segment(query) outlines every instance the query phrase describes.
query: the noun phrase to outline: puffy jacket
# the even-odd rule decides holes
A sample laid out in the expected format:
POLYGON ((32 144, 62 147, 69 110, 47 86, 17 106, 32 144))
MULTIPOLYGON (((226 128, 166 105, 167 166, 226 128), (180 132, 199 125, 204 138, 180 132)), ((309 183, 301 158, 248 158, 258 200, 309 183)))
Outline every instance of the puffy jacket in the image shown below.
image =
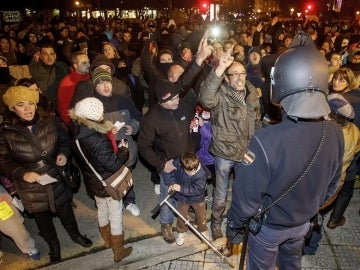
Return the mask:
POLYGON ((246 81, 246 104, 243 104, 234 99, 228 87, 227 83, 223 82, 224 76, 218 78, 213 68, 200 88, 199 101, 204 107, 210 109, 211 111, 212 142, 210 146, 210 152, 217 156, 227 159, 237 161, 241 161, 244 154, 247 148, 249 141, 255 130, 255 126, 260 109, 258 94, 256 88, 250 83, 246 81))
POLYGON ((32 127, 32 132, 27 128, 16 124, 16 121, 2 123, 0 135, 0 173, 12 180, 26 210, 30 213, 35 213, 47 211, 55 211, 55 206, 60 207, 66 203, 70 202, 72 198, 72 194, 65 186, 57 172, 55 161, 58 154, 63 153, 69 160, 71 153, 71 142, 66 132, 61 127, 60 120, 52 115, 44 118, 40 118, 32 127), (24 174, 32 171, 41 175, 46 173, 51 176, 58 179, 58 181, 44 186, 38 183, 28 183, 23 180, 24 174))
MULTIPOLYGON (((125 163, 128 158, 128 151, 126 147, 121 147, 117 155, 114 154, 114 150, 110 140, 106 134, 112 128, 113 124, 109 121, 99 123, 80 117, 76 117, 73 108, 70 112, 71 121, 69 127, 69 131, 73 139, 78 140, 82 151, 85 156, 96 171, 104 180, 115 172, 125 163)), ((91 168, 86 163, 86 162, 76 146, 74 148, 79 158, 77 159, 80 167, 81 167, 84 177, 84 181, 87 191, 90 196, 107 197, 111 197, 106 191, 102 183, 93 172, 91 168)))

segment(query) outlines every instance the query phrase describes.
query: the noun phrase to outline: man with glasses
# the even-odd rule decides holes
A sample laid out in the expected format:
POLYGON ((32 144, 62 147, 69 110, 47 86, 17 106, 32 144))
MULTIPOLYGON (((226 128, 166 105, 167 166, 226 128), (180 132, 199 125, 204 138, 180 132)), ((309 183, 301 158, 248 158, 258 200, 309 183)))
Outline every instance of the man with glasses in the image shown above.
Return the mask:
POLYGON ((218 63, 212 70, 206 78, 200 89, 199 101, 203 107, 211 110, 212 140, 209 151, 215 156, 216 185, 212 207, 211 228, 212 237, 214 240, 223 237, 221 229, 226 203, 229 182, 230 172, 243 161, 249 141, 255 130, 255 125, 258 120, 260 111, 258 92, 254 86, 246 80, 246 70, 244 64, 233 59, 232 50, 228 50, 220 56, 218 63))

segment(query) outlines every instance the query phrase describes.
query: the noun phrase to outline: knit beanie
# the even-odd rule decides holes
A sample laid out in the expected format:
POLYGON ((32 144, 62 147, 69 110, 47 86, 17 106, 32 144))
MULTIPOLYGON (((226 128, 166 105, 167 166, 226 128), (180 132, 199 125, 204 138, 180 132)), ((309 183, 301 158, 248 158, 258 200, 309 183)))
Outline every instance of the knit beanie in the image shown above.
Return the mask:
POLYGON ((353 107, 350 104, 341 94, 335 93, 333 94, 331 94, 327 96, 328 102, 330 107, 333 112, 350 120, 353 119, 354 119, 355 115, 353 107))
POLYGON ((89 97, 83 99, 76 103, 74 110, 76 116, 84 117, 84 118, 95 121, 100 122, 103 118, 103 114, 104 110, 103 103, 98 99, 93 97, 89 97))
POLYGON ((31 101, 36 104, 39 102, 39 92, 37 91, 32 90, 27 87, 23 86, 11 86, 13 87, 9 87, 3 96, 3 100, 6 106, 10 109, 14 107, 17 103, 24 101, 31 101))
POLYGON ((180 87, 173 83, 167 80, 164 80, 158 79, 155 85, 156 97, 159 102, 162 103, 166 102, 170 100, 175 96, 180 93, 182 89, 180 87))
POLYGON ((105 65, 110 66, 112 71, 112 75, 113 75, 115 71, 115 67, 111 60, 107 58, 104 54, 99 54, 98 56, 97 54, 91 63, 90 70, 93 71, 99 66, 101 65, 105 65))
POLYGON ((95 86, 101 81, 105 81, 112 82, 112 77, 110 73, 104 70, 100 69, 96 70, 91 74, 91 79, 94 86, 95 86))

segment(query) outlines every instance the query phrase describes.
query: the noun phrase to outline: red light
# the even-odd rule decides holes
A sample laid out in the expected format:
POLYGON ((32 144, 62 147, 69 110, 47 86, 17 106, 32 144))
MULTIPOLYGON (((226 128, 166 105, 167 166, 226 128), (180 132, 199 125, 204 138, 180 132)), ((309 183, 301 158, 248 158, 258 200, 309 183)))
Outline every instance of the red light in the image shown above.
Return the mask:
POLYGON ((209 8, 209 3, 207 2, 203 2, 200 4, 200 8, 202 12, 207 12, 209 8))
POLYGON ((306 7, 308 10, 312 10, 313 8, 313 4, 309 3, 306 5, 306 7))

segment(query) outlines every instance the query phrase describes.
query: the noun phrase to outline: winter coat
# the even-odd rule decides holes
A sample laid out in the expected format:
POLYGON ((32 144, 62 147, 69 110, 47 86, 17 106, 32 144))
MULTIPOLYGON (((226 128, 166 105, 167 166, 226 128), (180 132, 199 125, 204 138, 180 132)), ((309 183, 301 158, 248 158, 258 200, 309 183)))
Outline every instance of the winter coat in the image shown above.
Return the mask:
POLYGON ((179 107, 175 110, 167 110, 157 103, 144 115, 140 125, 140 130, 138 138, 138 142, 139 154, 151 165, 155 167, 157 171, 163 170, 167 160, 179 157, 183 153, 187 151, 194 152, 194 146, 190 134, 190 123, 195 114, 195 105, 184 100, 180 99, 179 107))
POLYGON ((303 173, 312 159, 321 141, 324 124, 327 121, 327 126, 324 141, 316 160, 300 182, 284 197, 267 211, 264 223, 273 228, 293 227, 305 224, 318 212, 320 205, 326 201, 336 190, 341 175, 342 163, 344 151, 344 141, 341 129, 335 122, 325 120, 321 121, 301 121, 295 122, 286 118, 281 123, 267 127, 257 132, 251 140, 249 147, 254 159, 245 164, 241 164, 236 171, 237 176, 233 185, 232 203, 228 215, 228 220, 233 223, 232 228, 240 228, 251 217, 257 213, 265 195, 273 202, 291 186, 303 173))
POLYGON ((62 121, 67 125, 69 124, 70 120, 69 116, 68 115, 68 111, 70 108, 70 104, 75 91, 75 88, 78 82, 91 78, 89 74, 80 74, 75 71, 72 67, 69 74, 63 78, 59 85, 57 92, 57 110, 62 121))
POLYGON ((211 127, 211 122, 209 121, 204 121, 203 127, 202 125, 199 130, 201 136, 200 141, 200 148, 196 153, 201 161, 204 165, 209 165, 214 164, 214 156, 209 152, 209 148, 211 143, 212 134, 211 127))
POLYGON ((117 142, 119 142, 123 139, 126 138, 128 141, 129 158, 126 163, 126 166, 129 167, 133 166, 137 160, 137 146, 132 136, 138 133, 140 124, 141 114, 136 108, 132 100, 126 97, 117 95, 115 94, 108 97, 102 96, 96 92, 95 92, 94 96, 99 99, 103 103, 104 107, 104 119, 108 120, 114 124, 116 121, 123 122, 127 125, 129 125, 132 127, 133 131, 132 135, 125 135, 126 128, 122 128, 115 136, 117 142))
POLYGON ((57 102, 57 91, 60 81, 67 75, 69 71, 69 67, 65 63, 61 62, 57 62, 52 66, 46 66, 40 59, 38 62, 34 62, 29 65, 30 75, 31 73, 32 78, 36 81, 40 88, 46 96, 53 104, 54 108, 56 108, 57 102))
MULTIPOLYGON (((106 133, 111 130, 113 125, 110 121, 105 121, 98 123, 75 115, 73 108, 69 113, 71 120, 69 127, 69 132, 74 140, 78 140, 82 151, 85 156, 96 171, 103 179, 106 179, 119 169, 124 164, 128 158, 128 150, 124 147, 119 148, 118 154, 116 155, 110 140, 107 136, 106 133)), ((110 197, 110 196, 105 189, 102 183, 93 172, 86 162, 76 146, 73 147, 77 153, 78 159, 78 163, 82 170, 84 177, 84 181, 87 191, 90 196, 106 197, 110 197)))
POLYGON ((260 110, 258 94, 256 88, 250 83, 246 81, 246 104, 243 104, 234 99, 226 82, 223 82, 224 76, 218 77, 213 69, 206 78, 200 89, 199 102, 206 108, 211 109, 212 141, 210 148, 210 152, 216 156, 235 161, 241 161, 246 150, 250 139, 255 131, 255 126, 260 110))
POLYGON ((179 201, 188 204, 200 203, 205 201, 205 189, 207 178, 209 177, 208 172, 204 168, 202 164, 200 163, 198 171, 192 176, 189 176, 181 166, 180 162, 180 158, 177 158, 173 163, 177 169, 170 173, 166 173, 162 172, 163 179, 166 185, 169 186, 175 183, 181 185, 180 191, 175 193, 174 197, 179 201))
MULTIPOLYGON (((72 98, 70 105, 70 108, 74 108, 76 103, 81 100, 87 97, 91 97, 94 96, 95 88, 90 78, 86 80, 80 81, 75 87, 75 91, 72 98)), ((130 95, 129 89, 127 85, 122 81, 114 77, 112 79, 113 89, 113 93, 121 96, 125 96, 129 97, 130 95)))
POLYGON ((0 137, 0 173, 13 181, 15 188, 21 199, 26 210, 30 213, 36 213, 48 211, 55 211, 55 205, 59 208, 72 200, 72 193, 66 188, 59 175, 57 169, 55 162, 58 154, 64 154, 69 161, 71 157, 71 142, 66 132, 62 128, 59 119, 52 115, 43 118, 40 118, 32 127, 32 133, 28 128, 17 125, 15 121, 4 122, 1 126, 0 137), (59 181, 44 186, 38 183, 28 183, 23 180, 24 174, 32 171, 41 175, 47 174, 59 181))

